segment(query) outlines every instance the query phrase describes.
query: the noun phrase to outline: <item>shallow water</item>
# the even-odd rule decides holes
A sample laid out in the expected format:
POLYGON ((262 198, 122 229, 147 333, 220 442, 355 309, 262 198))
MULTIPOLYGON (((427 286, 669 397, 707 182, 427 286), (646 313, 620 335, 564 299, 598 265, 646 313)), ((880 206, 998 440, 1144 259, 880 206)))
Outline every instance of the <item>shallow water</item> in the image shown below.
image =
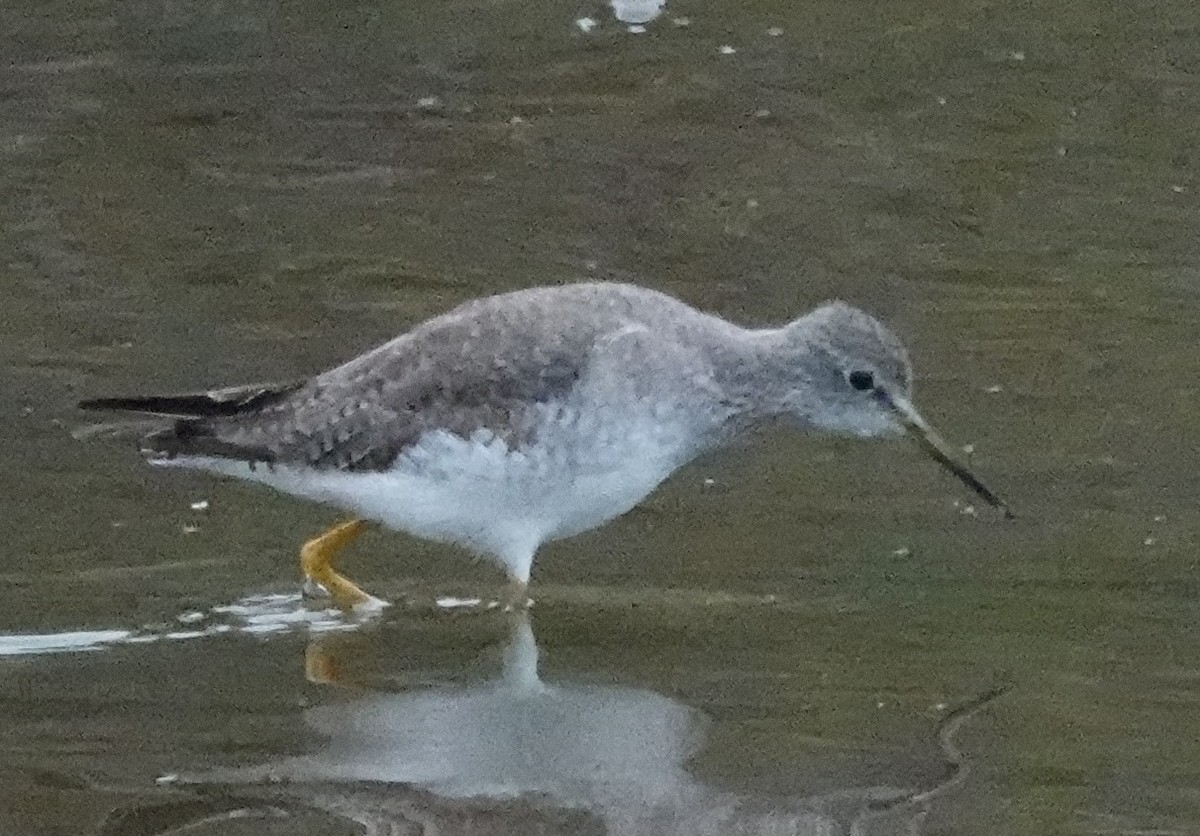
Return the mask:
POLYGON ((348 833, 440 827, 442 832, 1191 833, 1200 828, 1200 578, 1194 486, 1198 238, 1195 126, 1200 118, 1200 19, 1190 2, 1008 8, 984 3, 671 4, 634 34, 602 4, 479 2, 370 5, 110 2, 7 3, 0 94, 0 421, 7 430, 0 469, 0 834, 348 833), (1000 521, 907 445, 770 436, 690 467, 624 520, 541 553, 531 623, 445 600, 495 597, 499 573, 452 550, 376 532, 354 547, 351 575, 395 603, 376 624, 353 625, 296 599, 295 547, 335 515, 245 486, 144 468, 128 444, 73 441, 78 397, 294 377, 320 370, 462 300, 487 292, 582 277, 642 281, 744 322, 778 322, 832 295, 877 311, 907 337, 918 371, 917 404, 1017 508, 1017 521, 1000 521))

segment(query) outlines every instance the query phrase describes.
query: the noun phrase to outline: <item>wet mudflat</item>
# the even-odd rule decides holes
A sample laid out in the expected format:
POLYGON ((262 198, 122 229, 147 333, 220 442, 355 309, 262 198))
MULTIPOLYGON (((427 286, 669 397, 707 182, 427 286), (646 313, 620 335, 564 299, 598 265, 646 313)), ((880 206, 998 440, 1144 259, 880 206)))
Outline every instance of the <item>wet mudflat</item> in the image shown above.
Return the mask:
POLYGON ((1016 10, 982 3, 671 5, 637 34, 605 7, 471 2, 375 6, 18 2, 0 11, 6 54, 0 81, 0 421, 6 429, 0 471, 0 834, 156 833, 593 832, 1188 833, 1200 826, 1200 606, 1195 507, 1198 218, 1195 126, 1200 118, 1200 21, 1190 3, 1016 10), (379 623, 357 628, 296 599, 296 546, 336 516, 250 487, 144 468, 128 445, 73 441, 78 397, 297 377, 328 367, 467 297, 579 278, 640 281, 745 322, 777 322, 834 295, 875 311, 903 333, 915 355, 918 405, 1016 506, 1017 521, 996 519, 909 446, 772 435, 692 466, 624 520, 541 553, 528 621, 447 600, 495 597, 500 573, 450 549, 374 532, 348 555, 355 578, 396 602, 379 623))

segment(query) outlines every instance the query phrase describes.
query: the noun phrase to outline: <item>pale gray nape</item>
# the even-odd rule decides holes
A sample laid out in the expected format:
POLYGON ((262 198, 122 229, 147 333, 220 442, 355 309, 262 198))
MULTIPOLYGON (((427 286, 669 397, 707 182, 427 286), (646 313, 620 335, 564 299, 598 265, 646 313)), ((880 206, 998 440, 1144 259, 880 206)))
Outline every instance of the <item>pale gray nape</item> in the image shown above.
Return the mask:
MULTIPOLYGON (((779 328, 748 329, 697 310, 666 294, 626 284, 585 283, 531 289, 470 301, 345 364, 307 381, 276 387, 242 387, 211 393, 215 403, 231 403, 230 414, 185 418, 148 439, 148 453, 172 456, 206 456, 347 471, 383 471, 428 431, 442 429, 463 437, 486 429, 516 450, 537 444, 548 423, 569 423, 586 414, 592 426, 607 413, 643 413, 647 421, 679 422, 688 442, 679 452, 680 462, 760 420, 785 416, 799 424, 871 436, 899 429, 886 409, 876 407, 869 392, 856 391, 846 380, 851 370, 869 371, 881 388, 908 398, 912 372, 903 345, 886 327, 866 313, 840 302, 829 303, 779 328)), ((588 433, 580 433, 576 443, 589 445, 588 433)))

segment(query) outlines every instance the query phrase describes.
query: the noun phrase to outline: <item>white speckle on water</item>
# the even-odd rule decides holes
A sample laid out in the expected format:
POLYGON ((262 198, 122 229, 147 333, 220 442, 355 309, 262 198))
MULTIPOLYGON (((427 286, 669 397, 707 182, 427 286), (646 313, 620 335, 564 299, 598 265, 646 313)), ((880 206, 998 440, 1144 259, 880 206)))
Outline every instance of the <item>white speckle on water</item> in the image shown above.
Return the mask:
POLYGON ((703 483, 702 483, 704 487, 713 487, 716 483, 716 479, 709 477, 703 479, 703 483))
POLYGON ((479 607, 483 605, 482 599, 476 598, 460 598, 453 596, 444 596, 436 599, 436 605, 443 609, 451 609, 472 608, 479 607))
POLYGON ((962 452, 966 455, 971 456, 975 451, 975 446, 972 444, 966 444, 961 447, 962 452))
POLYGON ((1026 58, 1025 52, 1020 50, 1009 51, 1008 56, 1009 60, 1016 62, 1023 62, 1026 58))
POLYGON ((136 631, 122 630, 69 631, 57 633, 0 635, 0 657, 20 655, 100 650, 114 645, 142 645, 164 640, 189 640, 228 633, 269 634, 301 629, 313 632, 353 630, 373 612, 356 610, 357 618, 348 618, 337 609, 314 610, 304 605, 300 595, 250 595, 232 604, 215 606, 207 611, 189 610, 176 615, 172 622, 155 622, 146 624, 136 631), (179 625, 199 625, 211 619, 215 622, 198 629, 178 629, 179 625))
POLYGON ((576 20, 575 24, 578 29, 585 34, 590 33, 598 24, 596 20, 590 17, 583 17, 576 20))
POLYGON ((947 98, 943 96, 938 96, 936 100, 940 106, 945 106, 947 103, 947 98))
POLYGON ((934 707, 936 711, 945 711, 949 704, 943 702, 938 702, 934 707))
POLYGON ((249 634, 266 634, 279 633, 288 630, 288 625, 275 622, 248 624, 243 627, 242 631, 249 634))
POLYGON ((440 99, 436 96, 425 96, 417 100, 417 107, 424 109, 432 109, 438 107, 440 104, 440 99))
POLYGON ((993 394, 999 393, 1003 391, 1003 386, 996 384, 986 387, 984 390, 986 393, 993 394))
POLYGON ((1172 191, 1177 194, 1186 192, 1186 188, 1182 185, 1176 184, 1171 187, 1172 191))
POLYGON ((892 556, 900 558, 905 558, 911 556, 911 550, 907 547, 901 547, 892 551, 892 556))
POLYGON ((767 35, 773 37, 778 37, 784 35, 784 28, 776 26, 771 26, 766 31, 767 35))
POLYGON ((200 500, 190 504, 190 510, 198 512, 204 512, 209 510, 210 504, 208 500, 200 500))
POLYGON ((718 52, 723 55, 731 55, 736 53, 736 48, 730 45, 722 45, 718 48, 718 52))
POLYGON ((1143 546, 1152 546, 1157 543, 1157 539, 1153 537, 1147 537, 1143 542, 1143 546))
POLYGON ((1156 522, 1165 522, 1167 518, 1166 515, 1157 515, 1152 519, 1156 522))
POLYGON ((186 524, 181 527, 182 532, 186 534, 191 534, 196 533, 200 530, 198 526, 191 524, 186 524))
POLYGON ((208 633, 202 630, 192 630, 190 631, 174 631, 163 634, 162 638, 177 640, 184 640, 203 637, 208 633))
POLYGON ((767 118, 771 115, 771 111, 766 108, 760 108, 754 112, 755 118, 763 119, 767 118))
MULTIPOLYGON (((365 619, 361 618, 348 619, 336 608, 313 609, 305 605, 300 595, 266 594, 246 597, 233 604, 213 607, 209 613, 223 615, 234 620, 229 629, 253 634, 274 633, 303 628, 311 632, 341 631, 353 629, 365 619)), ((356 610, 356 615, 369 616, 369 612, 356 610)), ((224 632, 213 628, 209 632, 224 632)))
POLYGON ((0 656, 9 656, 92 650, 99 650, 105 646, 128 639, 133 634, 126 630, 97 630, 95 631, 78 631, 43 634, 16 634, 0 636, 0 656))
POLYGON ((339 611, 332 609, 314 611, 302 608, 293 610, 253 615, 246 617, 247 624, 252 626, 271 625, 285 628, 290 625, 297 624, 308 624, 321 623, 337 616, 339 611))
POLYGON ((627 31, 632 34, 642 34, 646 32, 646 27, 642 25, 637 24, 627 26, 627 31))
POLYGON ((178 782, 180 776, 176 773, 170 773, 159 776, 155 780, 155 784, 160 786, 172 784, 178 782))
POLYGON ((266 594, 246 597, 232 604, 214 606, 210 612, 217 613, 244 616, 252 615, 273 607, 290 606, 298 601, 298 597, 294 595, 278 594, 266 594))
POLYGON ((672 18, 672 24, 677 27, 683 28, 691 25, 691 19, 685 16, 672 18))

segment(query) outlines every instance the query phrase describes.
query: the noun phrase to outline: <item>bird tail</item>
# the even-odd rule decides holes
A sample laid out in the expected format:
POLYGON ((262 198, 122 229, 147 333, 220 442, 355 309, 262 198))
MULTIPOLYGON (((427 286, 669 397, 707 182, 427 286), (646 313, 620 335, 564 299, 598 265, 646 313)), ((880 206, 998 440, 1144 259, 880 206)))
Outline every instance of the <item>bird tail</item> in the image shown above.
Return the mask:
POLYGON ((281 385, 251 385, 189 394, 99 398, 80 401, 80 409, 118 411, 151 415, 155 418, 96 424, 81 428, 74 433, 76 438, 120 438, 139 435, 143 454, 153 459, 171 459, 181 455, 222 457, 250 461, 271 461, 271 451, 257 445, 249 445, 229 436, 230 423, 214 419, 246 417, 283 399, 302 385, 300 382, 281 385))
POLYGON ((246 414, 277 402, 301 386, 299 382, 279 385, 253 385, 232 387, 204 392, 173 395, 130 396, 90 399, 79 402, 79 408, 92 411, 96 410, 134 412, 167 417, 206 418, 228 417, 246 414))

